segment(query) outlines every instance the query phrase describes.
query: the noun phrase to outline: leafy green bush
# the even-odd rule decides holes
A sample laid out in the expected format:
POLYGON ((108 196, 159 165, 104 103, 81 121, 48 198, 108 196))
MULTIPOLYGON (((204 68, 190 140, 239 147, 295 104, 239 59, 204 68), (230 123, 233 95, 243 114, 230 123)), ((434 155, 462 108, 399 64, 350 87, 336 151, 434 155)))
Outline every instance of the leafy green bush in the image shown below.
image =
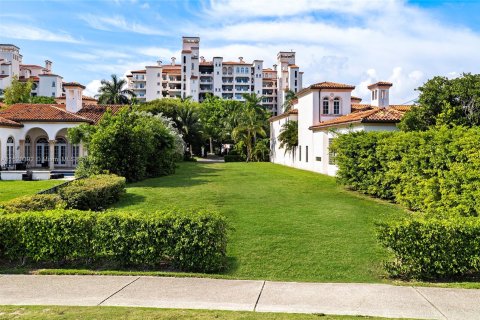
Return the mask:
POLYGON ((125 193, 125 187, 126 183, 125 178, 112 175, 97 175, 92 177, 77 180, 59 189, 59 195, 66 203, 68 208, 72 209, 89 210, 99 211, 106 208, 120 199, 121 195, 125 193))
POLYGON ((480 160, 477 149, 480 144, 480 128, 472 128, 456 127, 452 128, 440 127, 423 132, 396 132, 392 133, 376 132, 359 132, 342 135, 335 139, 333 147, 337 155, 336 160, 339 168, 337 176, 341 183, 356 190, 375 196, 393 200, 412 210, 443 215, 446 212, 466 216, 478 216, 480 212, 480 160))
POLYGON ((131 265, 155 267, 166 264, 182 270, 206 272, 218 271, 225 266, 227 225, 225 218, 215 213, 201 212, 192 212, 182 213, 175 211, 165 211, 146 214, 142 213, 108 212, 101 213, 85 212, 74 210, 56 210, 44 212, 30 212, 18 214, 8 214, 0 216, 0 258, 12 260, 59 263, 67 262, 72 263, 83 260, 84 262, 103 261, 120 265, 131 265))
POLYGON ((229 154, 224 156, 224 161, 227 162, 245 162, 245 157, 241 155, 231 155, 229 154))
POLYGON ((387 263, 387 269, 392 276, 406 278, 429 279, 441 279, 468 275, 472 273, 480 272, 480 222, 479 218, 451 216, 443 219, 423 217, 380 225, 379 230, 379 239, 382 244, 393 252, 395 261, 387 263))
POLYGON ((53 194, 36 194, 34 195, 28 195, 16 198, 6 202, 0 205, 0 209, 1 207, 7 213, 16 213, 28 211, 40 211, 45 210, 60 209, 65 208, 66 204, 59 195, 53 194))

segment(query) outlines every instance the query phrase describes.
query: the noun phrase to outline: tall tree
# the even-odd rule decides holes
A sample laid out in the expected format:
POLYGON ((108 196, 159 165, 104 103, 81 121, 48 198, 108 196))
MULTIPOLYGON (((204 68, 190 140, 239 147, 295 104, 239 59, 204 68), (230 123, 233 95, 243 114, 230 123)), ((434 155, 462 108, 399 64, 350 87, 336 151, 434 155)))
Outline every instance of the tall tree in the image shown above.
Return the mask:
POLYGON ((283 124, 278 138, 280 143, 279 147, 285 149, 285 153, 289 151, 293 151, 298 144, 298 122, 293 120, 289 120, 283 124))
POLYGON ((105 104, 130 104, 130 97, 135 97, 133 91, 125 88, 127 84, 126 79, 119 79, 116 74, 111 74, 111 82, 104 79, 101 82, 101 86, 99 89, 99 95, 97 95, 100 103, 105 104))
POLYGON ((296 94, 295 92, 291 90, 287 90, 285 96, 285 101, 283 105, 283 111, 286 112, 292 109, 293 103, 297 98, 296 94))
POLYGON ((7 105, 18 103, 24 103, 29 102, 31 90, 33 85, 32 81, 23 82, 19 81, 18 76, 13 76, 12 80, 11 85, 4 90, 4 103, 7 105))
POLYGON ((456 125, 471 126, 476 126, 480 125, 480 74, 475 74, 465 73, 460 77, 452 79, 438 76, 429 80, 422 86, 417 89, 420 93, 417 106, 405 114, 399 126, 403 131, 423 131, 433 126, 442 125, 452 126, 456 125))

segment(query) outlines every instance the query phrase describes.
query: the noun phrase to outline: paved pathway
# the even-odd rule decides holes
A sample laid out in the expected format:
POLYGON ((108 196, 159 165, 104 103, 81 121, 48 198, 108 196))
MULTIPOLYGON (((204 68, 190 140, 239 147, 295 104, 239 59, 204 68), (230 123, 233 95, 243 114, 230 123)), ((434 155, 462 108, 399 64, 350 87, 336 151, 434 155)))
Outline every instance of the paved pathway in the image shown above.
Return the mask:
POLYGON ((214 279, 122 276, 45 276, 23 275, 2 275, 0 279, 0 305, 22 305, 135 306, 170 308, 206 309, 269 312, 320 313, 343 315, 356 315, 427 319, 480 319, 480 290, 396 286, 380 284, 305 283, 214 279))

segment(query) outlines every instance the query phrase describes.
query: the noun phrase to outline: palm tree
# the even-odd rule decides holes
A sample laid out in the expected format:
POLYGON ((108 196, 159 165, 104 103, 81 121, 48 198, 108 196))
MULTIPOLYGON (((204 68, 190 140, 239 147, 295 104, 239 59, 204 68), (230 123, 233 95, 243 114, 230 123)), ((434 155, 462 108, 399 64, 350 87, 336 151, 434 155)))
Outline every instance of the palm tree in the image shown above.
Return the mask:
POLYGON ((290 90, 286 90, 285 99, 285 101, 283 105, 284 113, 292 109, 293 103, 297 98, 296 94, 294 91, 290 90))
POLYGON ((112 80, 108 81, 104 79, 100 82, 102 86, 98 89, 100 94, 96 96, 101 104, 129 104, 130 102, 129 97, 136 97, 132 90, 124 89, 127 83, 125 79, 118 79, 117 75, 113 74, 111 76, 112 80))
POLYGON ((183 136, 185 142, 190 150, 190 155, 192 152, 192 145, 197 139, 200 133, 201 128, 200 130, 199 114, 197 110, 194 105, 188 104, 182 104, 182 107, 177 110, 177 116, 174 122, 177 124, 177 128, 183 136))
POLYGON ((298 144, 298 122, 293 120, 290 120, 283 124, 278 138, 280 142, 279 148, 285 148, 285 154, 289 151, 293 151, 298 144))
POLYGON ((253 150, 256 140, 257 135, 264 137, 267 135, 264 128, 265 123, 257 114, 254 109, 246 109, 240 116, 238 125, 233 129, 232 136, 237 143, 240 142, 246 147, 247 154, 246 161, 252 160, 253 150))

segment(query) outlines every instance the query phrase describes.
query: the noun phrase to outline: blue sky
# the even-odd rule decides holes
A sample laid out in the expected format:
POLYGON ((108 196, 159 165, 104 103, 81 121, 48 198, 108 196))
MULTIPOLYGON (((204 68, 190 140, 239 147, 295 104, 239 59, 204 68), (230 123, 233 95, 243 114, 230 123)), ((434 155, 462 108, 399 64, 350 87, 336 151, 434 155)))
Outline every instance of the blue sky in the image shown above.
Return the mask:
POLYGON ((263 59, 268 67, 273 64, 278 51, 294 49, 297 53, 297 63, 305 73, 305 85, 322 81, 338 81, 356 85, 355 94, 368 99, 366 85, 377 80, 393 81, 392 103, 404 103, 416 97, 414 89, 436 74, 454 77, 464 72, 480 73, 480 2, 475 1, 325 0, 236 0, 166 1, 129 0, 103 1, 10 1, 0 0, 0 43, 11 43, 20 47, 26 64, 42 64, 45 59, 53 60, 53 71, 63 76, 65 81, 77 81, 87 85, 87 94, 94 94, 100 80, 107 78, 113 73, 123 76, 130 70, 154 63, 159 59, 168 62, 172 56, 179 56, 182 35, 201 36, 201 55, 209 59, 213 56, 223 56, 228 59, 236 59, 242 55, 246 60, 263 59))

